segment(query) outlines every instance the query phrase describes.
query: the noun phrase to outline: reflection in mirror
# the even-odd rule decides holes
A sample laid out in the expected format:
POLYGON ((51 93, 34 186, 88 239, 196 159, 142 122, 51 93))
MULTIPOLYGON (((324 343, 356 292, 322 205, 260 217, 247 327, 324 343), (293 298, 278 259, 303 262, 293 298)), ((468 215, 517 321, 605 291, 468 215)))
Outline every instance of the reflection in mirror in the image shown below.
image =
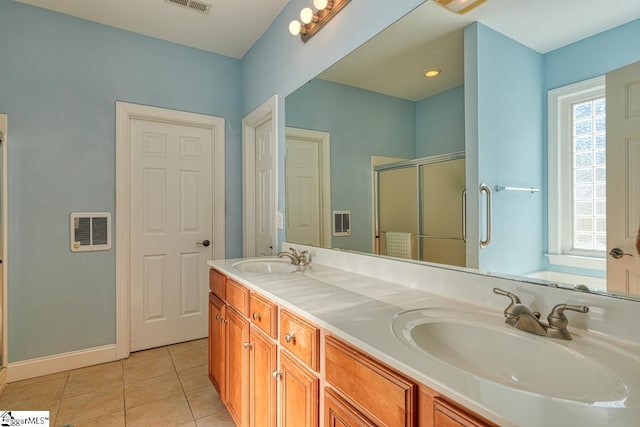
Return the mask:
MULTIPOLYGON (((608 186, 607 213, 618 212, 627 219, 623 240, 615 243, 607 237, 607 251, 593 252, 587 257, 561 254, 559 264, 549 241, 559 232, 548 224, 557 203, 550 199, 553 171, 546 161, 551 147, 547 101, 548 91, 603 75, 640 60, 640 52, 634 44, 640 37, 640 4, 633 0, 618 0, 585 6, 580 0, 525 2, 492 0, 460 17, 428 1, 286 98, 285 126, 323 132, 330 135, 330 200, 325 211, 342 210, 351 212, 351 234, 345 237, 326 232, 323 246, 364 252, 386 254, 386 231, 411 234, 410 258, 420 260, 427 251, 419 242, 420 229, 407 230, 394 224, 393 229, 376 228, 375 166, 395 161, 419 159, 464 152, 467 198, 465 262, 431 259, 438 263, 466 266, 488 274, 516 276, 535 283, 562 283, 587 285, 591 291, 613 290, 622 294, 640 294, 631 281, 617 286, 607 285, 612 259, 606 255, 612 247, 621 247, 627 254, 634 248, 640 200, 630 199, 632 191, 622 191, 621 202, 614 202, 608 186), (486 200, 477 192, 482 182, 493 190, 493 219, 486 218, 486 200), (496 186, 540 188, 540 192, 495 191, 496 186), (493 231, 492 242, 486 249, 479 248, 490 220, 493 231), (425 70, 439 68, 443 74, 430 80, 424 76, 425 70), (605 259, 609 273, 604 272, 605 259)), ((607 180, 623 163, 612 163, 609 151, 613 128, 607 118, 607 180)), ((640 277, 640 259, 637 255, 623 260, 632 277, 640 277)), ((580 222, 581 228, 602 231, 603 217, 580 222)), ((638 176, 635 165, 640 163, 640 154, 621 161, 638 176)), ((287 185, 287 241, 297 241, 294 234, 289 234, 289 185, 287 185)), ((401 183, 391 195, 398 196, 410 186, 401 183)), ((461 216, 462 208, 446 208, 452 217, 461 216)), ((408 222, 420 224, 417 206, 408 222)), ((558 168, 572 176, 571 165, 558 168)), ((438 208, 423 201, 422 210, 438 208)), ((607 92, 607 115, 613 109, 607 92)), ((417 178, 408 194, 421 185, 417 178)), ((593 188, 604 188, 593 178, 593 188)), ((594 157, 605 159, 592 147, 594 157)))
POLYGON ((466 263, 465 236, 465 167, 464 152, 441 156, 433 156, 409 161, 397 162, 374 167, 374 197, 375 253, 390 256, 464 267, 466 263))

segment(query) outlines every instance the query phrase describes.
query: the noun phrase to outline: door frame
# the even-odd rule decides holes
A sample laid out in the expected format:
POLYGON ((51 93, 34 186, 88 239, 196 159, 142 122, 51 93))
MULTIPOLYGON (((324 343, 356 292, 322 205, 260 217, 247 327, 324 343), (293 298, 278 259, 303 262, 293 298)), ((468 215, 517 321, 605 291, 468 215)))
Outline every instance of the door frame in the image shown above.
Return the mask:
POLYGON ((8 137, 8 116, 5 114, 0 114, 0 130, 3 134, 1 146, 2 154, 2 184, 1 188, 2 194, 2 220, 0 224, 2 228, 2 253, 0 254, 2 261, 2 291, 2 323, 1 327, 2 331, 2 353, 0 363, 0 390, 2 390, 7 381, 8 349, 8 256, 8 180, 8 159, 7 161, 8 149, 7 145, 8 137))
POLYGON ((199 127, 212 131, 213 153, 212 175, 213 183, 212 189, 213 203, 212 221, 214 258, 221 259, 225 256, 225 118, 116 101, 116 170, 115 243, 116 251, 116 358, 121 359, 128 357, 130 352, 130 296, 131 286, 130 253, 131 236, 130 191, 131 141, 130 137, 131 121, 135 119, 180 125, 199 127))
POLYGON ((256 177, 255 167, 256 129, 271 119, 272 126, 273 163, 271 204, 274 210, 272 229, 273 240, 272 244, 274 252, 277 252, 278 208, 278 146, 278 138, 277 125, 278 117, 277 112, 278 97, 276 94, 242 119, 242 165, 243 187, 243 257, 256 256, 256 235, 255 230, 256 218, 255 213, 256 209, 255 197, 256 193, 255 182, 256 177))
MULTIPOLYGON (((320 195, 321 235, 321 246, 327 248, 332 248, 332 219, 331 196, 330 157, 330 133, 328 132, 292 127, 285 127, 285 156, 286 154, 286 141, 289 137, 299 139, 310 141, 318 144, 319 152, 319 173, 320 195)), ((286 166, 285 168, 285 183, 286 181, 286 166)), ((285 186, 285 200, 286 198, 286 184, 285 186)))

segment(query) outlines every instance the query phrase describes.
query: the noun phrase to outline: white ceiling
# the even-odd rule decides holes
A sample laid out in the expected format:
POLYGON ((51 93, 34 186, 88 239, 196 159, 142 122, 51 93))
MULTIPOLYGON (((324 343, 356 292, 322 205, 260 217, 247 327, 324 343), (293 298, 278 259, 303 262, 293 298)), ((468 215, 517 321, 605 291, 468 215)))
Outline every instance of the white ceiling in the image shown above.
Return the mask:
POLYGON ((204 15, 179 6, 167 3, 162 0, 17 0, 24 3, 52 10, 121 29, 240 59, 267 29, 282 10, 289 0, 204 0, 213 4, 209 15, 204 15))
POLYGON ((477 21, 541 53, 545 53, 624 23, 640 18, 640 0, 489 0, 465 15, 458 15, 450 12, 431 1, 424 3, 402 19, 324 72, 319 77, 323 79, 410 100, 418 101, 463 83, 463 28, 477 21), (443 70, 442 76, 434 79, 423 78, 423 72, 430 68, 438 68, 443 70))

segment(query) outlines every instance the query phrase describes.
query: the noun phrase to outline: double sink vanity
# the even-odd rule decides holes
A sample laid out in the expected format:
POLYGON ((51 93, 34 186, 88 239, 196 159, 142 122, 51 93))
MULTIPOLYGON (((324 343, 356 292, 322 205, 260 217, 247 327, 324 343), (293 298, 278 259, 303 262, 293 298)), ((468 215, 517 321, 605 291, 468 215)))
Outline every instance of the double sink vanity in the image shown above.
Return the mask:
POLYGON ((345 252, 297 246, 310 251, 314 261, 295 264, 294 257, 210 261, 210 377, 237 425, 304 426, 568 426, 635 426, 640 421, 640 346, 632 302, 452 270, 345 252), (550 314, 546 323, 534 309, 550 314))

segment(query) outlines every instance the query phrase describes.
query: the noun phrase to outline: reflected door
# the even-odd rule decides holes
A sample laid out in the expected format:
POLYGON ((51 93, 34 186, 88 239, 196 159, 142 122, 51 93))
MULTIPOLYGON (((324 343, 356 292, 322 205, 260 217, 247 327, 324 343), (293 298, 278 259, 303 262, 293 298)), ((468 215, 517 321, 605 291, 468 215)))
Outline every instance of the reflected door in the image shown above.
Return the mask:
POLYGON ((255 214, 256 224, 255 237, 256 235, 256 255, 261 256, 268 256, 274 254, 275 229, 274 224, 273 190, 274 175, 273 166, 274 148, 274 144, 272 132, 272 121, 270 120, 255 128, 255 176, 256 180, 255 185, 255 204, 256 210, 255 214))
POLYGON ((288 136, 286 140, 286 159, 285 163, 286 185, 286 216, 287 220, 286 235, 288 241, 316 246, 322 246, 321 235, 322 230, 320 204, 321 197, 320 190, 320 172, 319 168, 320 160, 319 144, 314 141, 296 138, 288 136))
POLYGON ((607 263, 607 290, 618 292, 640 294, 640 259, 635 247, 636 237, 640 220, 640 79, 640 61, 607 74, 606 78, 607 124, 607 252, 619 247, 625 255, 618 258, 609 255, 607 263))

